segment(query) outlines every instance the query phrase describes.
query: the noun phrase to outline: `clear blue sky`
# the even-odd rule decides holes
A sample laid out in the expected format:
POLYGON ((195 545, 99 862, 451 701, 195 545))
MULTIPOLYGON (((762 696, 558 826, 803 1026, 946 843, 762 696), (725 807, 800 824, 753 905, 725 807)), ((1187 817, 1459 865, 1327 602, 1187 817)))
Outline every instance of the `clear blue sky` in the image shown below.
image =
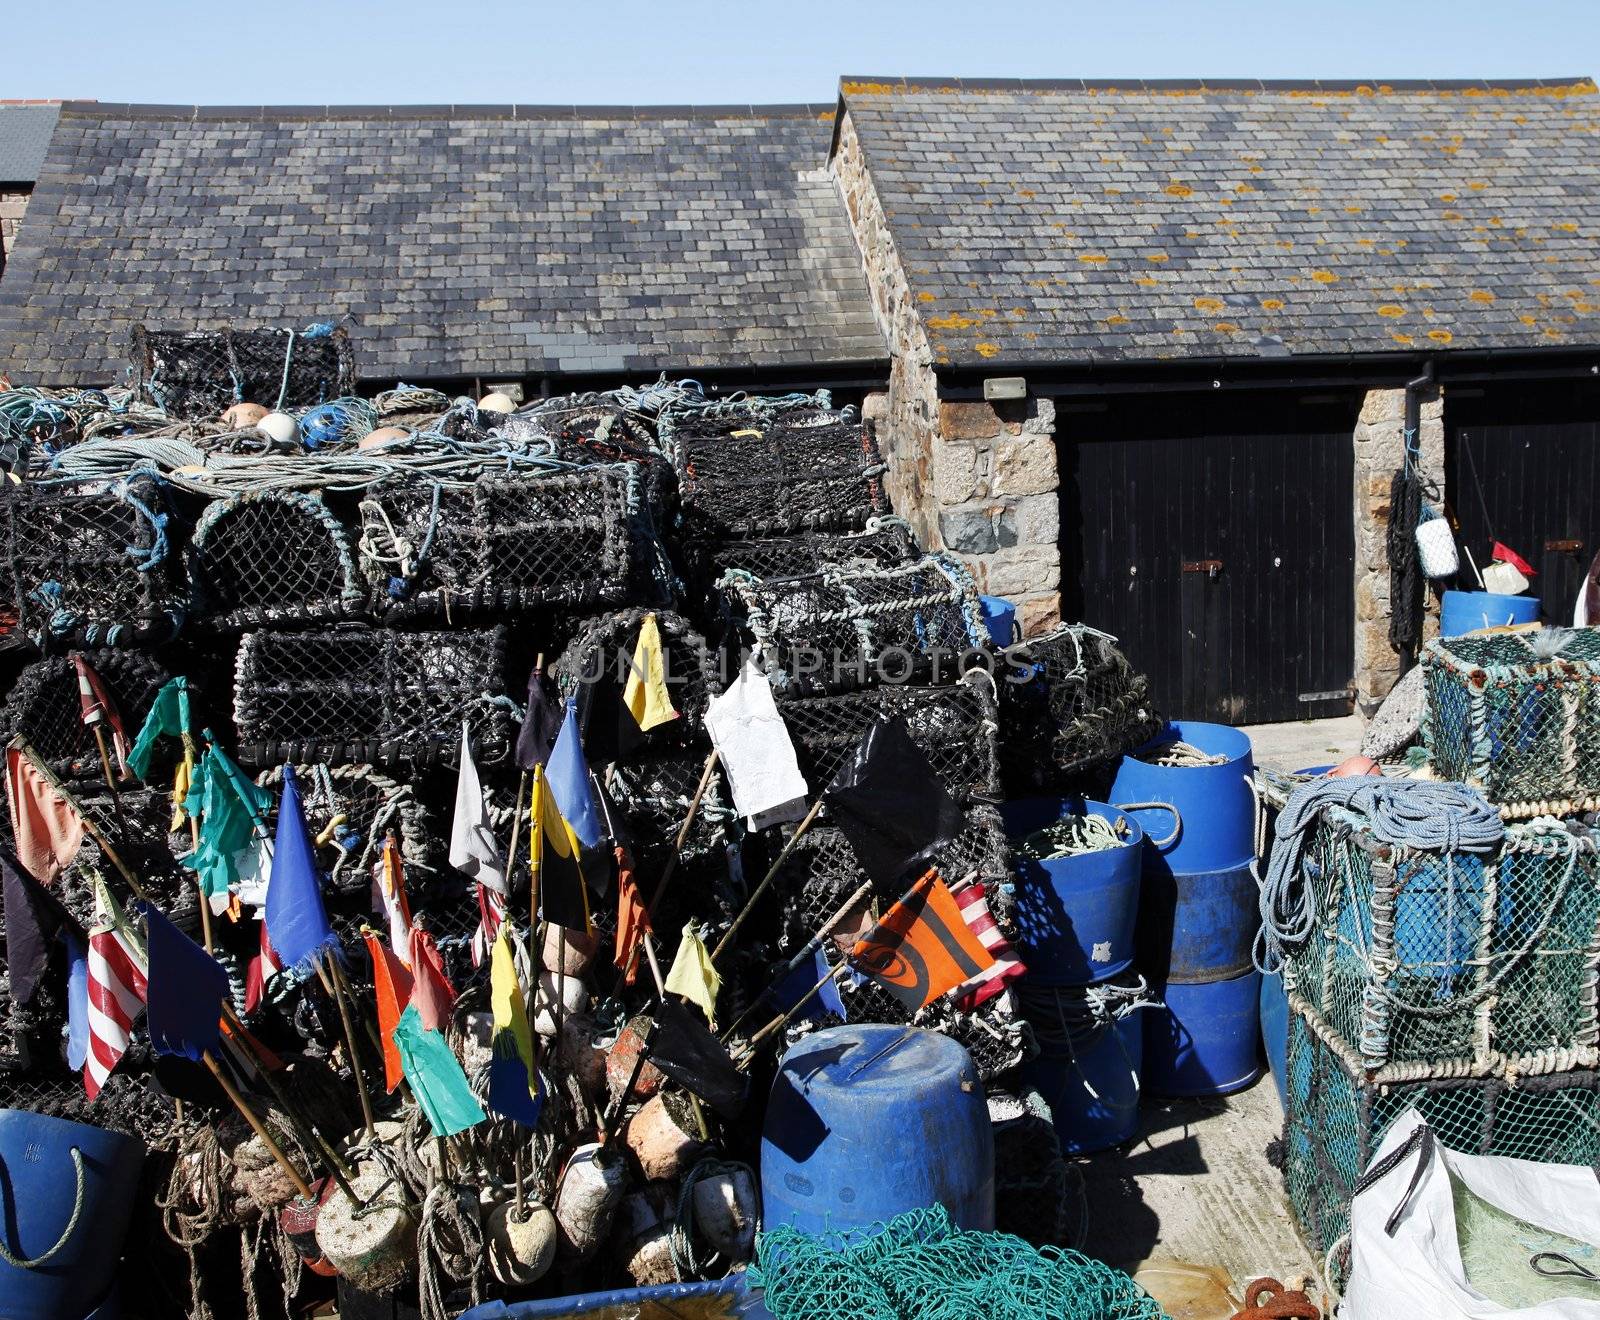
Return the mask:
POLYGON ((428 103, 734 103, 832 100, 840 73, 1042 77, 1149 77, 1239 76, 1289 78, 1600 76, 1600 0, 1065 0, 1018 3, 935 0, 564 0, 452 0, 0 0, 0 31, 7 47, 0 97, 82 97, 116 101, 225 104, 428 103))

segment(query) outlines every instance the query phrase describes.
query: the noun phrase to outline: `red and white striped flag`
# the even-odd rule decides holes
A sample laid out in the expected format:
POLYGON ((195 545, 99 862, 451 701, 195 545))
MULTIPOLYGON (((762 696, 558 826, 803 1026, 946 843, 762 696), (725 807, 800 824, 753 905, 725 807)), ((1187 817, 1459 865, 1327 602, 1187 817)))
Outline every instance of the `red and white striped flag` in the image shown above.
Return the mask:
POLYGON ((147 995, 147 961, 143 945, 102 880, 95 887, 100 919, 88 936, 87 967, 88 991, 88 1046, 84 1068, 84 1084, 87 1097, 93 1101, 128 1047, 132 1025, 145 1006, 147 995))
POLYGON ((102 721, 110 731, 112 749, 117 760, 119 772, 125 779, 129 774, 126 759, 130 746, 120 713, 98 674, 79 653, 73 652, 70 657, 76 671, 79 689, 81 721, 84 727, 91 730, 102 721))
POLYGON ((1025 974, 1026 969, 1004 936, 988 907, 985 884, 976 880, 953 895, 966 926, 996 961, 956 990, 956 1007, 965 1012, 970 1012, 1003 992, 1009 982, 1025 974))
POLYGON ((254 1013, 264 999, 267 986, 273 976, 282 970, 282 965, 268 938, 265 920, 259 923, 259 953, 251 959, 247 967, 245 994, 245 1010, 247 1014, 254 1013))
POLYGON ((479 967, 486 961, 493 946, 506 912, 506 897, 486 884, 478 883, 476 887, 480 921, 472 939, 471 954, 474 967, 479 967))

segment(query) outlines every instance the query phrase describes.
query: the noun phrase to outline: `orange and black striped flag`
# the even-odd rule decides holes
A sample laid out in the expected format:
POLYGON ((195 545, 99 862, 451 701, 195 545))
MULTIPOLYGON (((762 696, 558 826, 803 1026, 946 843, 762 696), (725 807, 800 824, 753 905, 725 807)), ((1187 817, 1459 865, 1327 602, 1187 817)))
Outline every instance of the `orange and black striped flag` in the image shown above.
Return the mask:
POLYGON ((958 903, 935 869, 930 868, 903 898, 854 944, 849 958, 854 964, 914 1012, 979 975, 996 961, 964 922, 958 903))
POLYGON ((541 766, 533 770, 530 803, 530 866, 543 918, 556 925, 587 932, 593 929, 586 886, 582 871, 579 845, 573 828, 561 814, 541 766))

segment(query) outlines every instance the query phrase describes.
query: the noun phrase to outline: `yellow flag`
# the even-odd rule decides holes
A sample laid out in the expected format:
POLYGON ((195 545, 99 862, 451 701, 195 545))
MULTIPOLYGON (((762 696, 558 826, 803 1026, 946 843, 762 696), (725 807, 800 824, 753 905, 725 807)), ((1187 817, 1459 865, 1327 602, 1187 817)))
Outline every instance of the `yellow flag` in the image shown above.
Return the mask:
POLYGON ((186 757, 178 766, 175 772, 172 794, 173 812, 170 825, 170 832, 176 833, 182 829, 187 819, 183 804, 188 794, 191 781, 191 765, 186 757))
POLYGON ((525 1067, 529 1090, 537 1095, 539 1083, 532 1033, 515 967, 514 957, 508 933, 508 923, 502 923, 493 947, 491 958, 491 1005, 493 1016, 493 1034, 497 1042, 514 1043, 516 1055, 525 1067))
POLYGON ((679 994, 703 1009, 712 1028, 716 1026, 715 1007, 721 981, 711 962, 710 956, 692 921, 684 927, 680 944, 664 987, 667 992, 679 994))
POLYGON ((630 664, 629 675, 624 690, 624 703, 643 732, 680 717, 671 701, 664 674, 664 658, 656 614, 650 612, 644 619, 630 664))

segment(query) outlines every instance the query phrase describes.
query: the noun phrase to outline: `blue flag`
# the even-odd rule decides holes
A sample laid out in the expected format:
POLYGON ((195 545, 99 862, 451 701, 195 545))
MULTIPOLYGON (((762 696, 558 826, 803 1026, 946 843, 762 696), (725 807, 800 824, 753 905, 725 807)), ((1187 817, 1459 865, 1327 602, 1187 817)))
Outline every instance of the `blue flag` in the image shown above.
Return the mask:
POLYGON ((583 847, 592 848, 601 840, 602 832, 578 729, 575 701, 569 699, 561 728, 546 768, 546 777, 558 809, 583 847))
POLYGON ((89 1042, 87 949, 71 929, 63 928, 62 933, 68 956, 68 1023, 67 1062, 70 1069, 75 1072, 81 1071, 85 1065, 89 1042))
MULTIPOLYGON (((830 969, 823 949, 818 948, 767 992, 767 998, 779 1013, 786 1013, 808 995, 830 969)), ((847 1016, 837 984, 831 977, 805 1002, 798 1015, 804 1020, 815 1020, 830 1014, 842 1020, 847 1016)))
POLYGON ((218 1047, 223 1000, 229 996, 229 983, 225 969, 151 904, 143 904, 148 933, 147 1027, 157 1055, 181 1055, 198 1063, 203 1054, 218 1047))
POLYGON ((339 944, 326 916, 315 858, 292 765, 285 765, 273 857, 264 913, 268 939, 284 967, 307 971, 313 960, 325 950, 340 952, 339 944))

